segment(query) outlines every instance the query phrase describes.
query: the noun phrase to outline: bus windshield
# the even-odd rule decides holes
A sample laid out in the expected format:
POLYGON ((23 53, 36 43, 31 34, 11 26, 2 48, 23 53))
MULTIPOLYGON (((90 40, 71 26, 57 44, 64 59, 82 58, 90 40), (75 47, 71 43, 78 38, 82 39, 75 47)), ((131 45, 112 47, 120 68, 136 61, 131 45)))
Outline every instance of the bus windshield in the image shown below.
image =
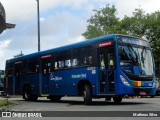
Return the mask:
POLYGON ((127 73, 137 75, 141 75, 145 76, 145 75, 149 76, 153 75, 154 69, 153 71, 154 67, 153 60, 150 48, 147 46, 141 46, 130 43, 124 43, 126 44, 121 43, 123 44, 119 44, 119 51, 120 65, 122 70, 127 73))

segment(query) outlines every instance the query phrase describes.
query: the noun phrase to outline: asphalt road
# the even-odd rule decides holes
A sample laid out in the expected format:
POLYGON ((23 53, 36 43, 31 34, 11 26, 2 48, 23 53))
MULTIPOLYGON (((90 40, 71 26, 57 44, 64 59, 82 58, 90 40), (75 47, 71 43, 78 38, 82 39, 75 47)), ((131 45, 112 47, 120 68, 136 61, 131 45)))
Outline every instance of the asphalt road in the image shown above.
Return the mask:
MULTIPOLYGON (((88 106, 86 105, 84 105, 83 100, 81 97, 63 97, 61 101, 58 103, 51 102, 46 98, 38 98, 38 100, 37 102, 33 102, 25 101, 20 97, 16 97, 18 98, 8 98, 9 101, 11 101, 16 104, 6 107, 5 110, 8 111, 83 111, 85 114, 85 110, 87 114, 87 111, 121 111, 134 111, 137 113, 141 113, 137 111, 160 111, 160 97, 152 98, 141 98, 127 99, 123 99, 122 103, 120 104, 114 104, 113 101, 109 102, 107 102, 103 99, 95 99, 93 100, 93 104, 88 106)), ((83 119, 92 120, 102 119, 115 120, 126 120, 130 119, 137 120, 141 120, 143 119, 148 120, 152 119, 153 120, 159 120, 160 118, 158 117, 133 117, 129 118, 125 117, 122 118, 118 117, 84 117, 82 114, 82 117, 58 117, 56 118, 55 116, 54 120, 57 119, 59 120, 64 118, 69 120, 74 119, 79 120, 83 119)), ((50 119, 49 117, 46 119, 50 119)))

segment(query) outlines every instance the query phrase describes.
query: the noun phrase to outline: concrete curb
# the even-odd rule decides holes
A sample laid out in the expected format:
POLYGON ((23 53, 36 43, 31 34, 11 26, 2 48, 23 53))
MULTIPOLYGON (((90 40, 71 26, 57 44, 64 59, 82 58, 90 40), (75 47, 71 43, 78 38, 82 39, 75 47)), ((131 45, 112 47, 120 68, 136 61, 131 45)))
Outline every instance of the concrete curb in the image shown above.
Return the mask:
POLYGON ((1 98, 0 96, 0 101, 7 100, 9 99, 2 97, 1 98))
POLYGON ((20 95, 10 95, 6 96, 1 96, 0 98, 22 98, 22 96, 20 95))

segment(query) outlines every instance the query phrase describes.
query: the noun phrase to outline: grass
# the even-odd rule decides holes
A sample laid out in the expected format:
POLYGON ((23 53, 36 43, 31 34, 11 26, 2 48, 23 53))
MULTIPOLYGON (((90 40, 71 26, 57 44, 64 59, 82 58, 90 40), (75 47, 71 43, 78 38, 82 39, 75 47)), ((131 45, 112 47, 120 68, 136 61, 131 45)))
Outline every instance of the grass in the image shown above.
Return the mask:
POLYGON ((4 100, 0 100, 0 107, 6 106, 12 104, 12 103, 8 101, 8 99, 4 100))

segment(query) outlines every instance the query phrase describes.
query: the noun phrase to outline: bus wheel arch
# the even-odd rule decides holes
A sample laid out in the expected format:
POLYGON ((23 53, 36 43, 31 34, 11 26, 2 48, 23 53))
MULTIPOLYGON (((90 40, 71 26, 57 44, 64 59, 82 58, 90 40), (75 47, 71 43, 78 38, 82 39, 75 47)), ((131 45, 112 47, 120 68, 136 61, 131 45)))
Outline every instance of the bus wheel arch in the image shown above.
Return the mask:
POLYGON ((84 103, 87 105, 91 104, 92 100, 92 90, 91 83, 87 80, 81 80, 80 82, 79 80, 78 87, 78 95, 82 95, 84 99, 84 103))

